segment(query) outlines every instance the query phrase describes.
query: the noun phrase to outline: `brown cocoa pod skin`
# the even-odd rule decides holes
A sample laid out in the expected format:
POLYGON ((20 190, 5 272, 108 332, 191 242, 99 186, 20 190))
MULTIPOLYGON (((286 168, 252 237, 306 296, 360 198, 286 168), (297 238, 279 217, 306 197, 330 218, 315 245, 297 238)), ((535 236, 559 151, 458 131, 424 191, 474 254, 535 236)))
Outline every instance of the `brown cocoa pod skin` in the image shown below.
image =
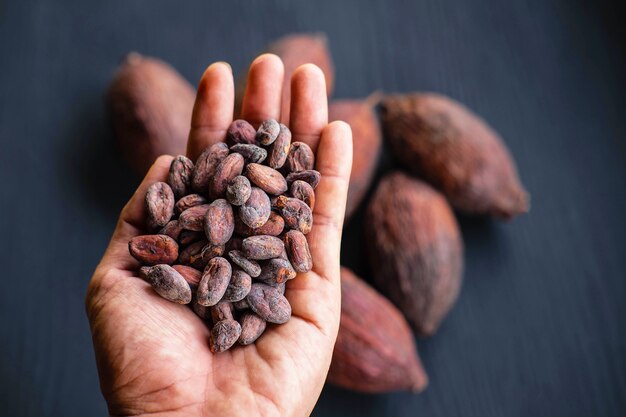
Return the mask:
POLYGON ((227 253, 232 262, 238 266, 248 274, 252 277, 258 277, 261 273, 261 267, 258 262, 248 259, 244 255, 240 250, 232 250, 227 253))
POLYGON ((463 247, 460 232, 452 210, 445 198, 426 183, 397 172, 388 175, 382 179, 370 202, 366 214, 365 235, 375 286, 400 309, 416 331, 423 336, 430 336, 434 333, 457 299, 461 287, 463 264, 463 247))
POLYGON ((280 169, 286 161, 290 148, 292 135, 290 130, 282 122, 280 125, 280 130, 278 136, 269 149, 268 160, 267 165, 274 169, 280 169))
POLYGON ((276 141, 280 132, 280 124, 276 120, 272 119, 267 119, 261 123, 256 133, 256 142, 266 146, 270 145, 276 141))
POLYGON ((142 177, 158 156, 166 154, 171 155, 183 154, 186 148, 192 111, 195 99, 195 90, 174 68, 160 60, 143 56, 134 52, 128 55, 117 71, 109 87, 106 98, 108 112, 116 138, 126 160, 142 177))
POLYGON ((202 253, 208 242, 204 239, 193 243, 183 249, 182 250, 178 258, 178 263, 192 267, 196 269, 203 270, 206 265, 208 260, 203 259, 202 253))
POLYGON ((132 238, 129 242, 129 251, 132 256, 144 265, 171 264, 178 258, 178 245, 174 239, 166 235, 143 235, 132 238))
POLYGON ((192 207, 203 205, 207 204, 208 202, 204 197, 198 194, 191 194, 184 196, 177 201, 174 208, 175 215, 179 215, 186 210, 192 207))
POLYGON ((235 221, 235 233, 241 236, 246 237, 257 235, 265 235, 278 236, 284 231, 284 220, 281 216, 274 212, 270 212, 269 217, 265 223, 257 228, 252 228, 247 225, 241 220, 240 216, 236 216, 235 221))
POLYGON ((207 193, 211 179, 212 179, 219 164, 228 156, 229 152, 228 146, 224 142, 219 142, 204 150, 197 160, 195 166, 192 181, 192 190, 198 193, 207 193))
POLYGON ((194 165, 190 159, 183 155, 177 155, 172 161, 168 176, 168 182, 176 198, 179 199, 189 193, 191 181, 193 175, 194 165))
POLYGON ((313 263, 306 237, 303 233, 297 230, 291 230, 284 235, 283 239, 287 255, 292 266, 298 272, 308 272, 313 268, 313 263))
POLYGON ((267 325, 266 321, 261 318, 253 312, 246 312, 242 314, 239 320, 241 327, 241 333, 238 340, 239 344, 244 345, 248 345, 253 343, 262 335, 265 330, 267 325))
POLYGON ((308 183, 304 181, 300 180, 296 180, 291 184, 290 189, 290 195, 293 197, 305 202, 313 211, 315 204, 315 193, 313 187, 308 183))
POLYGON ((229 146, 240 144, 255 144, 256 131, 252 125, 245 120, 239 119, 232 122, 228 129, 226 133, 226 141, 229 146))
POLYGON ((194 291, 196 289, 202 276, 202 272, 194 268, 184 265, 179 264, 171 266, 185 279, 185 280, 194 291))
POLYGON ((192 296, 191 288, 182 275, 169 265, 163 264, 152 266, 147 275, 147 279, 153 288, 159 295, 167 300, 180 304, 187 304, 191 302, 192 296))
POLYGON ((216 257, 209 260, 204 270, 203 275, 198 287, 197 294, 198 303, 205 306, 212 306, 218 303, 222 298, 228 286, 232 273, 232 268, 229 262, 224 257, 216 257))
POLYGON ((178 220, 170 220, 164 227, 159 230, 158 234, 166 235, 177 241, 178 240, 183 229, 179 224, 178 220))
POLYGON ((245 176, 237 176, 230 182, 226 190, 226 198, 232 205, 236 206, 240 206, 244 204, 250 197, 252 189, 250 182, 245 176))
POLYGON ((232 152, 235 152, 240 154, 244 157, 245 163, 262 163, 267 157, 267 150, 259 146, 251 144, 237 144, 230 148, 232 152))
POLYGON ((232 273, 231 279, 229 283, 228 287, 223 297, 223 300, 231 302, 236 302, 241 300, 245 298, 249 292, 252 284, 252 277, 243 270, 235 269, 232 273))
POLYGON ((289 185, 298 180, 306 182, 310 184, 313 189, 315 189, 319 183, 321 179, 321 175, 318 171, 314 170, 305 170, 291 173, 287 175, 286 180, 289 185))
POLYGON ((392 152, 401 164, 412 173, 419 175, 444 193, 454 207, 469 214, 486 214, 502 218, 510 218, 529 211, 529 197, 520 182, 515 164, 503 141, 487 123, 460 103, 441 95, 428 93, 388 96, 382 103, 382 117, 384 130, 392 152))
POLYGON ((380 158, 381 152, 382 137, 377 115, 374 110, 374 105, 377 101, 376 96, 361 100, 334 100, 329 105, 329 121, 341 120, 349 124, 352 130, 353 146, 353 160, 346 207, 346 218, 349 218, 361 203, 371 185, 376 167, 380 158))
POLYGON ((273 195, 280 195, 284 193, 288 190, 288 185, 286 180, 280 172, 270 167, 253 163, 249 163, 246 168, 245 175, 249 180, 268 194, 273 195))
POLYGON ((244 166, 244 159, 239 153, 232 153, 227 156, 216 168, 214 175, 209 184, 209 197, 212 199, 220 198, 224 196, 228 185, 233 179, 242 173, 244 166))
POLYGON ((246 258, 254 260, 266 260, 279 257, 284 249, 284 243, 277 237, 266 235, 259 235, 245 238, 242 243, 242 252, 246 258))
POLYGON ((291 306, 285 297, 275 288, 269 285, 261 283, 254 283, 246 299, 252 311, 268 322, 277 324, 281 324, 287 322, 291 315, 291 306))
POLYGON ((398 309, 390 302, 346 268, 341 268, 342 301, 340 326, 328 377, 329 382, 349 390, 371 393, 383 393, 393 391, 410 390, 416 392, 422 391, 428 385, 428 379, 418 355, 410 327, 398 309))
POLYGON ((198 241, 206 238, 204 232, 199 232, 188 230, 183 229, 180 233, 178 241, 181 246, 186 246, 198 241))
POLYGON ((296 271, 289 261, 281 258, 274 258, 263 263, 261 273, 258 277, 259 280, 269 284, 280 284, 296 277, 296 271))
POLYGON ((205 214, 204 225, 204 229, 208 242, 213 245, 224 245, 232 236, 235 227, 234 214, 232 207, 228 201, 224 199, 217 199, 210 204, 205 214))
POLYGON ((209 346, 212 353, 218 353, 229 349, 232 345, 236 343, 241 333, 241 326, 236 320, 224 320, 216 323, 210 333, 209 346))
POLYGON ((313 151, 306 143, 300 142, 292 142, 289 153, 285 164, 285 168, 288 173, 314 169, 315 165, 315 157, 313 151))
POLYGON ((222 300, 215 305, 210 308, 210 312, 213 323, 216 323, 223 320, 234 320, 234 308, 231 302, 222 300))
POLYGON ((178 220, 180 225, 183 229, 194 231, 204 231, 204 223, 205 215, 210 206, 209 204, 202 204, 204 205, 194 206, 189 208, 181 213, 178 220))
POLYGON ((313 224, 313 217, 311 209, 306 203, 298 199, 283 196, 279 196, 276 201, 276 206, 284 220, 287 227, 298 230, 305 234, 309 233, 313 224))
POLYGON ((246 202, 241 206, 238 213, 238 217, 244 224, 253 229, 263 226, 268 220, 271 214, 271 206, 270 199, 264 191, 257 187, 252 187, 250 196, 246 202))
POLYGON ((147 212, 147 222, 150 229, 160 228, 166 225, 170 220, 173 215, 175 200, 172 190, 169 185, 163 182, 156 182, 148 187, 145 198, 145 204, 147 212))

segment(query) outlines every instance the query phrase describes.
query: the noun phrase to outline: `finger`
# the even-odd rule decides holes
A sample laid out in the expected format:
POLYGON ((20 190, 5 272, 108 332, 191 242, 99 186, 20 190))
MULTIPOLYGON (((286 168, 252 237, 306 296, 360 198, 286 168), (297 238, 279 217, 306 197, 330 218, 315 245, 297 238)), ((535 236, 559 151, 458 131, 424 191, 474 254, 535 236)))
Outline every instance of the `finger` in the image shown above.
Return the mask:
POLYGON ((234 83, 231 66, 224 62, 218 62, 210 65, 205 71, 199 83, 191 121, 191 126, 187 148, 187 155, 194 161, 205 148, 224 139, 225 133, 232 121, 234 105, 234 83))
POLYGON ((291 82, 291 97, 290 120, 289 126, 292 133, 292 140, 304 142, 308 144, 315 153, 322 130, 328 123, 328 107, 324 74, 318 67, 312 64, 304 64, 296 69, 293 74, 291 82))
POLYGON ((245 94, 243 99, 242 112, 242 118, 250 122, 253 126, 258 127, 262 121, 269 119, 280 119, 282 89, 284 74, 284 66, 281 59, 277 56, 273 54, 263 54, 256 58, 250 66, 245 94))

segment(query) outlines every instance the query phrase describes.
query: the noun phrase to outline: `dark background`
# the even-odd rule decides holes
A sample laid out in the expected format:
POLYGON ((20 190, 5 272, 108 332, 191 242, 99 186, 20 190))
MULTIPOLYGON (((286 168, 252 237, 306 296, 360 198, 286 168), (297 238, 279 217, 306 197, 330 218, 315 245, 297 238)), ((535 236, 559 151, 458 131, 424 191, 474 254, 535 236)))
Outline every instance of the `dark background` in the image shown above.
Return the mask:
MULTIPOLYGON (((424 394, 362 395, 327 386, 313 415, 318 416, 622 416, 626 414, 626 168, 623 33, 616 3, 578 0, 501 1, 497 0, 343 1, 166 1, 0 0, 0 221, 2 280, 0 295, 0 416, 102 416, 107 412, 100 394, 83 299, 88 280, 104 249, 120 208, 138 182, 117 154, 104 113, 102 95, 117 64, 126 51, 134 50, 169 61, 195 84, 208 62, 226 59, 239 72, 269 40, 293 31, 322 31, 328 34, 336 65, 336 97, 364 97, 377 88, 386 91, 432 90, 445 93, 467 104, 500 131, 517 160, 522 179, 534 198, 531 213, 510 223, 462 218, 461 223, 466 244, 466 273, 460 300, 436 336, 418 345, 431 382, 424 394)), ((357 266, 361 246, 358 216, 349 226, 343 254, 347 264, 357 266)))

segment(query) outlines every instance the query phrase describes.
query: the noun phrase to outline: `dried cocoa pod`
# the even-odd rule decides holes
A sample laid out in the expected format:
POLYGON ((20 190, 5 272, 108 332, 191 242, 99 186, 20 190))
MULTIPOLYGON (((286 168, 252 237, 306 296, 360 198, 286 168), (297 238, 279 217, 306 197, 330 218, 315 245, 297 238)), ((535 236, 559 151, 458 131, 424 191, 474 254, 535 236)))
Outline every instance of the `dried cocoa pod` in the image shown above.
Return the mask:
POLYGON ((285 297, 275 288, 269 285, 260 283, 254 283, 246 299, 252 311, 266 321, 271 323, 282 324, 289 320, 291 313, 291 306, 285 297))
POLYGON ((261 318, 253 312, 244 312, 239 320, 241 327, 241 333, 239 337, 238 342, 242 345, 248 345, 254 343, 262 334, 266 328, 266 321, 261 318))
POLYGON ((128 55, 116 73, 107 92, 107 104, 109 116, 118 142, 125 158, 139 174, 143 175, 158 156, 163 154, 176 155, 185 152, 195 94, 193 87, 174 69, 162 61, 132 52, 128 55))
POLYGON ((170 301, 180 304, 186 304, 190 303, 192 296, 191 289, 189 285, 182 275, 177 272, 174 268, 169 265, 163 264, 152 266, 147 274, 147 279, 155 291, 162 297, 170 301))
POLYGON ((232 153, 227 156, 216 168, 214 175, 209 184, 209 196, 213 199, 219 198, 224 196, 228 185, 235 177, 241 175, 244 165, 244 158, 238 153, 232 153))
POLYGON ((289 185, 298 180, 306 182, 310 184, 313 189, 315 189, 319 183, 321 179, 321 175, 318 171, 314 170, 305 170, 303 171, 293 172, 287 175, 286 180, 289 185))
POLYGON ((284 249, 284 243, 277 237, 266 235, 259 235, 245 238, 242 243, 242 252, 246 258, 254 260, 265 260, 279 257, 284 249))
POLYGON ((244 176, 237 176, 229 183, 226 192, 226 198, 232 205, 236 206, 240 206, 244 204, 249 198, 251 194, 252 187, 249 180, 244 176))
POLYGON ((373 107, 378 100, 378 94, 363 100, 336 100, 329 103, 329 121, 342 120, 349 124, 352 130, 353 146, 353 161, 346 207, 346 218, 349 218, 359 205, 370 187, 381 152, 382 139, 378 119, 373 107))
POLYGON ((178 258, 178 245, 174 239, 166 235, 143 235, 132 238, 129 242, 129 251, 132 256, 144 265, 171 264, 178 258))
POLYGON ((166 235, 177 241, 178 240, 183 229, 180 225, 178 220, 171 220, 157 233, 162 235, 166 235))
POLYGON ((456 300, 461 286, 463 263, 463 251, 461 237, 455 217, 445 198, 425 183, 398 172, 386 176, 380 183, 368 206, 365 227, 366 241, 375 284, 404 314, 417 332, 426 337, 433 334, 456 300))
POLYGON ((261 266, 256 262, 252 260, 247 259, 244 255, 240 250, 230 250, 228 254, 233 263, 237 265, 249 275, 252 277, 258 277, 261 272, 261 266))
POLYGON ((283 238, 286 252, 293 268, 298 272, 307 272, 311 270, 313 265, 312 259, 309 248, 308 243, 304 234, 297 230, 291 230, 285 234, 283 238))
POLYGON ((230 348, 239 338, 241 331, 241 326, 236 320, 224 320, 215 324, 211 332, 209 341, 211 353, 217 353, 222 352, 230 348))
POLYGON ((179 199, 189 193, 191 181, 193 175, 194 165, 190 159, 183 155, 179 155, 173 159, 169 169, 168 182, 176 198, 179 199))
POLYGON ((232 273, 231 279, 229 283, 228 287, 223 297, 223 300, 231 302, 239 301, 245 298, 249 292, 252 284, 252 277, 243 270, 235 269, 232 273))
POLYGON ((255 229, 264 225, 270 217, 271 211, 271 204, 268 196, 264 191, 257 187, 252 187, 250 196, 246 202, 240 207, 238 218, 246 225, 251 228, 255 229))
POLYGON ((173 215, 173 211, 175 202, 175 197, 169 185, 163 182, 156 182, 148 187, 145 198, 145 203, 148 216, 148 227, 151 229, 159 228, 165 226, 169 221, 173 215))
POLYGON ((295 172, 314 169, 315 163, 315 157, 313 151, 306 143, 300 142, 292 142, 289 153, 286 160, 285 167, 287 172, 295 172))
POLYGON ((191 194, 184 196, 177 201, 174 208, 175 215, 179 215, 186 210, 190 208, 195 206, 204 205, 208 203, 206 199, 202 196, 198 194, 191 194))
POLYGON ((198 303, 205 306, 212 306, 218 303, 222 298, 228 286, 232 273, 232 268, 230 264, 225 258, 218 257, 209 260, 204 270, 203 275, 198 287, 197 294, 198 303))
POLYGON ((284 226, 284 219, 279 215, 274 212, 270 212, 269 217, 264 224, 256 228, 252 228, 245 224, 239 215, 235 217, 235 233, 241 236, 246 237, 257 235, 265 235, 278 236, 283 232, 284 226))
POLYGON ((196 289, 202 276, 202 272, 194 268, 184 265, 177 264, 172 266, 185 280, 194 291, 196 289))
POLYGON ((502 140, 488 124, 461 104, 449 98, 436 94, 422 93, 386 97, 382 104, 383 126, 392 151, 397 159, 410 171, 422 177, 442 191, 453 205, 460 210, 472 214, 489 214, 497 217, 508 218, 527 212, 529 208, 529 197, 519 180, 515 164, 502 140))
POLYGON ((210 244, 215 245, 224 245, 231 237, 234 231, 234 215, 232 207, 228 201, 224 199, 216 199, 208 207, 205 214, 204 225, 204 230, 210 244))
POLYGON ((280 284, 296 277, 296 271, 289 261, 281 258, 275 258, 268 261, 263 264, 261 273, 258 278, 261 281, 265 283, 273 283, 280 284))
POLYGON ((180 245, 185 246, 198 241, 206 238, 204 232, 199 232, 188 230, 183 229, 180 233, 178 240, 180 245))
POLYGON ((276 199, 276 205, 285 222, 285 225, 290 228, 300 230, 303 234, 308 234, 312 228, 313 218, 311 208, 304 202, 298 199, 286 197, 281 195, 276 199))
POLYGON ((210 312, 213 323, 216 323, 223 320, 234 320, 234 308, 231 302, 227 301, 221 301, 216 304, 210 308, 210 312))
POLYGON ((404 390, 421 391, 426 387, 428 380, 416 350, 415 343, 408 324, 400 312, 386 299, 346 268, 341 268, 342 301, 340 326, 328 377, 331 383, 351 390, 372 393, 380 393, 404 390))
POLYGON ((193 243, 188 246, 181 251, 178 257, 178 262, 185 265, 192 267, 196 269, 203 270, 206 265, 208 261, 203 259, 202 253, 208 242, 204 239, 193 243))
POLYGON ((228 146, 224 142, 219 142, 204 150, 202 154, 198 158, 195 165, 192 181, 192 189, 198 193, 207 193, 209 188, 209 184, 214 175, 219 164, 228 156, 229 152, 228 146))
POLYGON ((210 205, 208 204, 202 204, 204 205, 194 206, 189 208, 181 213, 178 220, 180 226, 187 230, 196 231, 204 231, 204 221, 205 215, 210 205))
POLYGON ((258 129, 256 133, 256 142, 266 146, 272 144, 277 138, 279 134, 281 129, 279 123, 273 119, 269 119, 262 122, 258 129))
POLYGON ((300 180, 296 180, 291 184, 290 191, 291 196, 305 202, 313 211, 315 203, 315 195, 313 187, 308 183, 304 181, 300 180))
POLYGON ((257 186, 267 193, 273 195, 280 195, 287 191, 288 187, 287 182, 281 173, 274 169, 260 164, 251 163, 247 165, 245 174, 248 179, 257 186))
POLYGON ((262 147, 251 144, 238 144, 231 147, 231 151, 241 154, 244 157, 245 163, 262 163, 267 157, 267 151, 262 147))
POLYGON ((239 119, 232 122, 227 131, 226 136, 227 145, 231 146, 239 144, 254 144, 255 142, 256 131, 252 125, 245 120, 239 119))
POLYGON ((268 164, 271 168, 278 169, 282 167, 286 161, 290 148, 292 135, 290 130, 282 123, 278 126, 280 126, 280 130, 278 136, 275 141, 271 146, 269 152, 268 160, 268 164))

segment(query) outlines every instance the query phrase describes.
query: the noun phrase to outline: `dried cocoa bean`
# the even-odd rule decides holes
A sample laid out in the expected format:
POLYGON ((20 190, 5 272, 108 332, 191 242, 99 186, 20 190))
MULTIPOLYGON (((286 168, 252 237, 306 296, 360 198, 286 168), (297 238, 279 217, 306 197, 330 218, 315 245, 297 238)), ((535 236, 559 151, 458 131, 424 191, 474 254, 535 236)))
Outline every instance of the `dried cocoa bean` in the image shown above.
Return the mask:
POLYGON ((244 299, 233 303, 234 308, 239 311, 249 309, 249 304, 248 304, 246 299, 244 297, 244 299))
POLYGON ((260 164, 251 163, 247 165, 245 174, 248 179, 257 186, 267 193, 273 195, 280 195, 287 191, 288 187, 287 182, 281 173, 274 169, 260 164))
POLYGON ((227 253, 234 250, 241 250, 243 238, 237 236, 233 236, 229 242, 225 245, 225 252, 227 253))
POLYGON ((196 206, 189 208, 181 213, 179 217, 179 222, 180 226, 187 230, 198 231, 204 231, 204 218, 206 213, 209 208, 209 204, 204 204, 202 205, 196 206))
POLYGON ((210 312, 213 323, 217 323, 223 320, 233 320, 234 308, 231 302, 227 301, 220 301, 215 305, 210 307, 210 312))
POLYGON ((173 211, 175 202, 175 197, 169 185, 163 182, 156 182, 148 187, 146 194, 145 201, 148 217, 148 227, 151 229, 159 228, 165 226, 169 221, 173 215, 173 211))
POLYGON ((262 122, 258 129, 256 133, 256 142, 266 146, 274 143, 278 136, 280 132, 280 125, 275 119, 269 119, 262 122))
POLYGON ((226 136, 227 145, 231 146, 239 144, 254 144, 255 142, 256 131, 252 125, 246 121, 241 119, 239 119, 232 122, 227 131, 226 136))
POLYGON ((179 155, 173 159, 169 169, 168 182, 177 200, 178 199, 186 195, 190 189, 192 176, 193 176, 194 164, 190 159, 182 155, 179 155))
POLYGON ((185 280, 194 291, 196 290, 200 280, 202 276, 202 272, 194 268, 184 265, 177 264, 172 266, 185 280))
POLYGON ((191 288, 183 276, 170 266, 165 264, 160 264, 150 268, 149 272, 147 274, 147 279, 155 291, 162 297, 170 301, 180 304, 186 304, 190 303, 192 297, 191 288))
POLYGON ((281 168, 284 164, 286 160, 289 153, 291 142, 292 133, 284 124, 280 124, 280 131, 277 138, 271 146, 269 152, 268 161, 268 165, 272 168, 277 169, 281 168))
POLYGON ((223 255, 225 250, 225 245, 213 245, 209 243, 202 248, 201 255, 203 261, 207 262, 212 259, 223 255))
POLYGON ((284 249, 284 243, 277 237, 266 235, 260 235, 258 236, 253 236, 245 238, 242 243, 242 251, 246 258, 256 260, 265 260, 278 257, 284 249))
POLYGON ((251 309, 264 320, 271 323, 282 324, 289 320, 291 313, 291 306, 285 297, 276 289, 266 284, 258 283, 254 283, 246 299, 251 309))
POLYGON ((266 328, 266 321, 261 318, 253 312, 246 312, 242 314, 240 319, 241 331, 238 341, 241 345, 248 345, 254 343, 262 334, 266 328))
POLYGON ((267 220, 264 224, 256 228, 252 228, 244 223, 240 216, 235 216, 235 233, 241 236, 246 237, 257 235, 266 235, 277 236, 281 234, 284 228, 284 219, 279 215, 274 212, 270 212, 269 218, 267 220))
POLYGON ((177 241, 178 240, 183 229, 179 224, 178 220, 171 220, 157 233, 162 235, 166 235, 177 241))
POLYGON ((305 202, 313 211, 315 202, 315 194, 312 186, 308 183, 304 181, 300 180, 296 180, 291 184, 290 191, 291 196, 305 202))
POLYGON ((321 178, 321 174, 315 170, 302 170, 304 171, 293 172, 287 175, 286 180, 289 186, 295 181, 300 180, 309 183, 314 190, 317 186, 321 178))
POLYGON ((268 261, 263 264, 261 273, 258 278, 261 281, 268 283, 273 283, 280 284, 296 277, 296 271, 289 261, 281 258, 276 258, 268 261))
POLYGON ((209 307, 203 306, 197 303, 197 300, 194 293, 193 297, 192 295, 192 300, 190 304, 193 310, 196 314, 196 315, 202 319, 207 321, 211 320, 211 307, 209 307))
POLYGON ((241 154, 243 156, 246 163, 262 163, 267 157, 267 151, 262 147, 251 144, 239 144, 231 147, 231 151, 241 154))
POLYGON ((226 198, 232 205, 236 206, 240 206, 244 204, 250 197, 252 188, 249 180, 244 176, 237 176, 230 182, 227 188, 226 193, 226 198))
POLYGON ((129 242, 129 251, 132 256, 144 265, 171 264, 178 258, 178 244, 170 237, 166 235, 143 235, 132 238, 129 242))
POLYGON ((225 143, 219 142, 206 149, 198 158, 195 165, 192 181, 192 189, 198 193, 207 193, 209 189, 209 184, 215 173, 218 166, 229 153, 228 147, 225 143))
POLYGON ((202 196, 198 194, 189 194, 179 199, 176 203, 174 209, 176 215, 179 215, 186 210, 190 208, 195 206, 204 205, 208 203, 206 199, 202 196))
POLYGON ((141 266, 139 270, 139 277, 145 281, 149 280, 148 279, 147 277, 151 267, 147 266, 141 266))
POLYGON ((210 348, 211 352, 216 353, 222 352, 230 348, 239 338, 241 331, 241 326, 236 320, 224 320, 215 324, 215 325, 211 331, 210 338, 210 348))
POLYGON ((300 230, 303 234, 308 234, 312 227, 313 221, 313 217, 311 209, 306 203, 298 199, 283 196, 279 196, 276 201, 276 205, 285 222, 285 225, 290 228, 300 230))
POLYGON ((234 231, 234 215, 232 207, 228 201, 224 199, 218 199, 209 204, 209 205, 205 215, 204 224, 204 230, 210 244, 215 245, 224 245, 231 237, 234 231))
POLYGON ((191 244, 182 250, 178 258, 178 262, 184 265, 192 267, 199 270, 203 270, 206 265, 208 261, 202 258, 203 250, 207 245, 207 241, 203 239, 203 240, 198 241, 191 244))
POLYGON ((231 279, 229 283, 228 287, 222 299, 230 302, 234 302, 239 301, 245 298, 249 292, 252 284, 252 280, 251 276, 242 270, 236 269, 232 272, 231 279))
POLYGON ((185 246, 198 241, 206 238, 204 232, 199 232, 188 230, 182 230, 179 236, 178 241, 180 245, 185 246))
POLYGON ((244 159, 239 153, 232 153, 227 156, 216 168, 214 175, 209 184, 209 196, 213 199, 224 197, 228 184, 236 177, 241 175, 244 165, 244 159))
POLYGON ((219 257, 215 257, 209 261, 204 270, 203 275, 198 287, 197 293, 198 303, 205 306, 212 306, 218 303, 222 298, 228 286, 232 273, 232 269, 230 264, 225 258, 219 257))
POLYGON ((290 149, 285 165, 287 171, 292 173, 301 171, 314 169, 315 163, 315 159, 313 151, 306 143, 300 142, 292 142, 290 149))
POLYGON ((308 243, 303 233, 297 230, 291 230, 284 235, 284 244, 290 262, 294 269, 299 272, 307 272, 311 270, 313 265, 308 243))
POLYGON ((268 196, 264 191, 257 187, 252 187, 250 196, 246 202, 239 208, 239 218, 244 224, 253 229, 263 226, 268 220, 271 214, 271 204, 268 196))
POLYGON ((241 251, 237 250, 230 250, 228 254, 233 263, 237 265, 249 275, 252 277, 258 277, 261 272, 261 266, 257 262, 250 260, 245 257, 241 251))

